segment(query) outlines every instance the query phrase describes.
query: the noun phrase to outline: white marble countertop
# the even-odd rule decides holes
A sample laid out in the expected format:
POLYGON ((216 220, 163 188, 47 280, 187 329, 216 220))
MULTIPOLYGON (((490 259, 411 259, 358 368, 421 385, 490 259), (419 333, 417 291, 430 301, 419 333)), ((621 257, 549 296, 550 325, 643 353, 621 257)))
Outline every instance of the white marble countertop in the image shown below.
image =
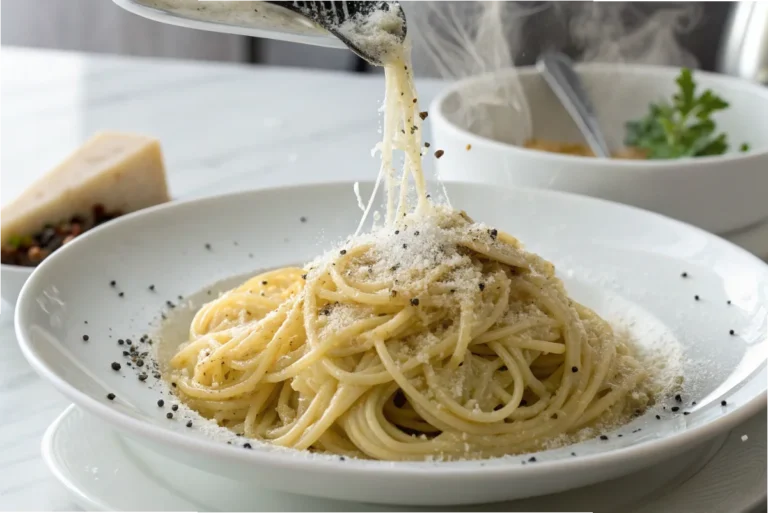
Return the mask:
MULTIPOLYGON (((1 77, 0 118, 2 134, 0 198, 5 205, 34 180, 57 164, 92 134, 100 130, 134 131, 158 137, 162 142, 172 196, 186 198, 244 189, 297 183, 373 178, 378 167, 370 152, 379 137, 377 110, 383 96, 383 77, 234 65, 97 56, 4 47, 0 53, 1 77)), ((78 510, 45 467, 40 455, 40 439, 48 425, 69 403, 31 370, 19 351, 13 332, 12 308, 5 303, 0 310, 0 419, 0 511, 78 510)), ((422 103, 426 106, 440 86, 436 81, 419 83, 422 103)))

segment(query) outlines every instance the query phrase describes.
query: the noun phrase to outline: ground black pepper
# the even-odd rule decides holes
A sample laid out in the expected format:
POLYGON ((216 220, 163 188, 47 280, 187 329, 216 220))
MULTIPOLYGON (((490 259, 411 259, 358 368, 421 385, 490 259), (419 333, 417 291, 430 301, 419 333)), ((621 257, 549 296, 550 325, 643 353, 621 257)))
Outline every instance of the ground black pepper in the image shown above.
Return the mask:
POLYGON ((661 419, 660 415, 657 414, 655 417, 658 421, 659 420, 661 419))
POLYGON ((121 368, 121 364, 117 362, 112 362, 111 364, 111 368, 116 371, 119 371, 121 368))
POLYGON ((154 291, 155 289, 155 285, 153 284, 148 287, 150 291, 154 291))
POLYGON ((159 407, 163 407, 164 405, 165 404, 163 399, 159 399, 157 402, 157 406, 159 407))
POLYGON ((670 409, 672 410, 670 411, 675 412, 679 411, 680 408, 677 406, 675 406, 670 409))
POLYGON ((83 341, 87 341, 86 342, 89 340, 89 336, 87 334, 82 336, 83 341))
POLYGON ((674 395, 676 396, 674 397, 677 402, 682 402, 682 396, 680 394, 676 394, 678 395, 674 395))
POLYGON ((252 447, 250 443, 245 443, 243 446, 243 448, 249 449, 253 448, 252 447))
POLYGON ((441 158, 444 154, 444 150, 440 150, 442 149, 438 150, 434 153, 434 154, 437 159, 441 158))
POLYGON ((186 427, 190 428, 194 425, 193 424, 191 420, 186 423, 186 427))
POLYGON ((166 418, 168 419, 172 419, 173 417, 173 413, 169 412, 166 414, 166 418))
POLYGON ((118 339, 117 343, 119 344, 117 345, 124 345, 125 341, 122 339, 118 339))
POLYGON ((731 299, 730 301, 729 299, 727 302, 728 305, 731 305, 732 303, 731 299))
POLYGON ((119 292, 118 295, 120 297, 124 297, 124 292, 119 292))
POLYGON ((573 373, 577 373, 578 371, 579 370, 577 366, 573 366, 571 369, 573 373))
POLYGON ((303 216, 299 218, 301 223, 305 223, 307 222, 307 218, 303 216))
POLYGON ((573 452, 572 451, 571 456, 576 456, 576 454, 577 453, 573 452))
POLYGON ((700 300, 700 296, 699 295, 695 295, 694 298, 697 302, 698 301, 700 300))
POLYGON ((528 459, 529 462, 535 462, 537 461, 535 457, 534 458, 533 456, 528 459))
POLYGON ((148 376, 146 373, 140 373, 138 377, 139 381, 147 381, 145 380, 149 377, 148 376))
POLYGON ((721 406, 725 406, 727 405, 727 401, 726 400, 722 400, 721 402, 721 406))
POLYGON ((730 335, 735 335, 735 332, 732 328, 729 332, 730 335))
POLYGON ((608 440, 608 436, 604 435, 600 435, 600 440, 604 440, 602 441, 608 440))
POLYGON ((419 117, 423 120, 425 120, 428 116, 428 112, 426 111, 424 111, 419 113, 419 117))
POLYGON ((111 287, 115 287, 116 286, 116 282, 117 281, 113 280, 109 282, 111 287))
POLYGON ((480 283, 479 286, 480 291, 483 291, 485 287, 485 284, 484 283, 480 283))
POLYGON ((177 404, 175 404, 171 406, 171 410, 173 411, 177 411, 179 407, 177 404))
POLYGON ((410 304, 413 306, 418 306, 419 304, 419 300, 418 298, 414 298, 410 300, 410 304))
POLYGON ((108 393, 106 397, 107 397, 107 399, 111 401, 115 399, 116 397, 114 393, 108 393))
POLYGON ((136 365, 139 367, 143 367, 144 363, 145 362, 141 359, 140 359, 136 361, 136 365))
POLYGON ((212 248, 211 244, 206 242, 205 247, 207 250, 211 250, 212 248))
POLYGON ((687 278, 688 277, 688 273, 686 272, 684 272, 680 275, 684 278, 687 278))
POLYGON ((682 413, 684 414, 682 415, 688 415, 691 413, 687 411, 686 411, 682 413))
POLYGON ((492 239, 496 239, 496 238, 498 234, 498 230, 496 229, 491 229, 490 231, 490 235, 492 239))

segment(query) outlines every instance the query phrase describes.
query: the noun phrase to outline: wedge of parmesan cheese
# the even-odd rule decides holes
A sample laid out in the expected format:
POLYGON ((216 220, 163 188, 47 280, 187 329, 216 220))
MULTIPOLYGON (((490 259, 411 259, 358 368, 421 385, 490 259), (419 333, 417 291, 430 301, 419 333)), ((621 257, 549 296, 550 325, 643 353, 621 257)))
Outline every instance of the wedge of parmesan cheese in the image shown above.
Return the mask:
POLYGON ((90 217, 94 205, 103 205, 107 211, 131 212, 169 201, 168 189, 160 143, 155 139, 142 135, 122 133, 101 133, 94 136, 64 162, 38 180, 15 200, 0 211, 0 220, 2 244, 6 244, 12 237, 33 235, 41 230, 48 224, 54 224, 76 216, 90 217))

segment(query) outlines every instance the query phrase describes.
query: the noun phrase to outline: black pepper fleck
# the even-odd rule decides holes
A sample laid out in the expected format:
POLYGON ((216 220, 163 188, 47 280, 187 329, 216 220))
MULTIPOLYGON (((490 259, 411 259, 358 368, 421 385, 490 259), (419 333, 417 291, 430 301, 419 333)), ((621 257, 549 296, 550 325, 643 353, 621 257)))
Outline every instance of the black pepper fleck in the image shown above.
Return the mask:
POLYGON ((124 297, 124 292, 119 292, 118 295, 120 297, 124 297))
POLYGON ((115 399, 116 397, 114 393, 108 393, 106 397, 107 397, 107 399, 111 401, 115 399))
POLYGON ((533 456, 528 459, 529 462, 535 462, 537 461, 535 457, 534 458, 533 456))
POLYGON ((245 443, 243 446, 243 448, 249 449, 253 448, 252 447, 250 443, 245 443))
POLYGON ((186 423, 186 427, 190 428, 194 425, 193 424, 191 420, 186 423))
POLYGON ((136 365, 139 367, 143 367, 144 363, 145 362, 141 359, 140 359, 136 361, 136 365))
POLYGON ((685 411, 684 410, 683 415, 688 415, 691 413, 687 411, 685 411))
POLYGON ((608 440, 608 436, 604 435, 600 435, 600 440, 604 440, 602 441, 608 440))
POLYGON ((305 223, 307 222, 307 218, 303 216, 299 218, 301 223, 305 223))
POLYGON ((117 281, 113 280, 109 282, 111 287, 115 287, 116 286, 116 282, 117 281))
POLYGON ((686 272, 684 272, 680 275, 684 278, 687 278, 688 277, 688 273, 686 272))
POLYGON ((726 400, 722 400, 721 402, 721 406, 725 406, 727 405, 727 401, 726 400))
POLYGON ((729 329, 729 334, 731 335, 735 335, 735 332, 732 328, 730 331, 729 329))
POLYGON ((655 417, 658 421, 659 420, 661 419, 660 415, 657 414, 655 417))
POLYGON ((157 406, 159 407, 163 407, 165 403, 163 399, 159 399, 157 402, 157 406))
POLYGON ((171 406, 171 410, 173 411, 177 411, 179 407, 177 404, 175 404, 171 406))
POLYGON ((680 408, 677 406, 675 406, 670 409, 672 410, 670 411, 675 412, 679 411, 680 408))
POLYGON ((148 376, 146 373, 140 373, 138 377, 139 381, 147 381, 145 380, 149 377, 148 376))
POLYGON ((484 283, 480 283, 479 286, 480 291, 483 291, 485 289, 485 285, 484 283))
POLYGON ((173 414, 172 412, 168 412, 166 415, 167 420, 168 419, 172 419, 173 418, 173 414))
POLYGON ((700 296, 699 295, 695 295, 694 298, 697 302, 698 301, 700 300, 700 296))
POLYGON ((676 396, 674 397, 677 402, 682 402, 682 398, 681 394, 676 394, 678 395, 674 395, 676 396))
POLYGON ((732 301, 731 300, 727 300, 727 304, 730 305, 732 304, 732 301))
POLYGON ((120 363, 116 362, 112 362, 111 364, 111 368, 116 371, 118 371, 122 368, 121 367, 120 363))
POLYGON ((577 366, 573 366, 571 369, 573 373, 577 373, 578 371, 579 370, 577 366))
POLYGON ((151 285, 148 287, 150 291, 154 291, 155 289, 155 285, 151 284, 153 285, 151 285))
POLYGON ((414 298, 410 300, 410 304, 413 306, 418 306, 419 304, 419 300, 418 298, 414 298))
POLYGON ((206 243, 205 246, 205 247, 207 250, 211 250, 212 247, 210 243, 206 243))
POLYGON ((87 334, 82 336, 83 341, 87 341, 89 340, 89 336, 87 334))
POLYGON ((342 249, 340 252, 341 255, 345 255, 347 252, 346 250, 342 249))

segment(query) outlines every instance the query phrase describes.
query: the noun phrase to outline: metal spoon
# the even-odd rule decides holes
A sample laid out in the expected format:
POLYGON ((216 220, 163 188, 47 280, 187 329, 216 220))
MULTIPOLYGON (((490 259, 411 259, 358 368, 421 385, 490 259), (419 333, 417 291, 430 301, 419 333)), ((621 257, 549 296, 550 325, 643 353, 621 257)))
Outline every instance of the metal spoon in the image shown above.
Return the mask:
POLYGON ((580 79, 573 68, 573 62, 565 55, 558 52, 546 52, 540 56, 537 62, 537 67, 541 72, 545 80, 575 122, 585 138, 590 148, 597 157, 604 158, 610 158, 610 151, 601 130, 591 102, 583 87, 580 79))
POLYGON ((373 65, 382 65, 381 56, 349 39, 340 29, 346 20, 361 24, 373 13, 382 8, 387 8, 403 20, 401 30, 393 34, 402 42, 406 35, 405 15, 399 2, 341 1, 299 1, 287 2, 241 1, 157 0, 112 0, 119 6, 137 15, 164 23, 209 31, 275 39, 327 47, 348 48, 373 65))

